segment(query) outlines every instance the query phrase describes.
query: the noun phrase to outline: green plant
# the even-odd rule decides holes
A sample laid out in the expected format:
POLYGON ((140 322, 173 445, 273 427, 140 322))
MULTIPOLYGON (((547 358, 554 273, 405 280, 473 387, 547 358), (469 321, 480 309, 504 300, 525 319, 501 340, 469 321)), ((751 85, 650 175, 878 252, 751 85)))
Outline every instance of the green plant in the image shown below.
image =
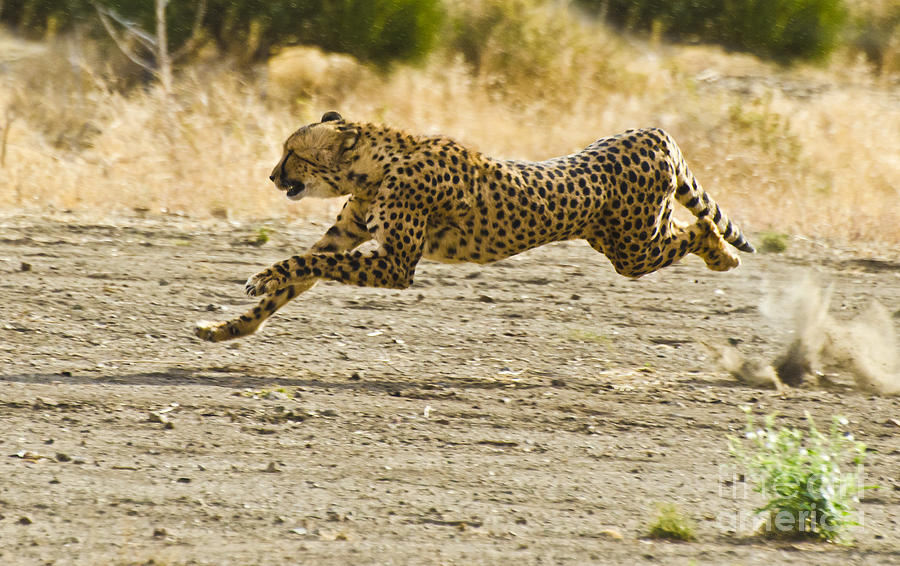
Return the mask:
POLYGON ((787 244, 789 236, 787 234, 775 232, 763 232, 760 234, 761 244, 760 248, 762 252, 769 253, 783 253, 787 248, 787 244))
POLYGON ((658 29, 675 40, 712 42, 786 63, 799 59, 824 59, 839 44, 847 17, 843 0, 749 0, 738 2, 727 0, 580 0, 580 4, 591 10, 602 14, 613 23, 631 29, 649 30, 658 29))
POLYGON ((269 230, 265 227, 261 227, 257 230, 255 239, 252 243, 257 246, 261 246, 269 242, 270 237, 269 230))
POLYGON ((695 530, 695 526, 692 520, 687 516, 683 514, 675 504, 669 503, 659 505, 656 518, 649 526, 648 536, 651 538, 684 541, 691 541, 696 540, 695 530))
POLYGON ((729 437, 730 453, 747 468, 754 491, 766 497, 766 504, 754 510, 767 516, 760 532, 768 536, 817 539, 833 542, 843 540, 845 527, 858 524, 852 519, 854 503, 858 501, 858 492, 874 486, 859 486, 857 473, 841 470, 849 465, 861 466, 865 453, 865 445, 842 431, 849 421, 843 417, 834 417, 827 435, 817 429, 810 414, 806 413, 808 431, 795 428, 775 428, 775 414, 766 415, 763 428, 757 428, 749 407, 743 407, 748 417, 744 438, 729 437))
MULTIPOLYGON (((444 21, 443 2, 435 0, 207 0, 196 30, 193 26, 201 1, 168 2, 166 14, 169 47, 173 49, 194 37, 212 40, 224 51, 245 62, 266 59, 274 47, 299 44, 317 45, 327 50, 348 53, 361 60, 384 66, 394 61, 421 60, 436 46, 444 21)), ((154 2, 144 0, 7 0, 0 3, 0 21, 31 37, 44 37, 76 28, 98 37, 104 36, 94 5, 113 12, 117 21, 135 29, 156 30, 154 2)), ((141 36, 127 37, 130 43, 142 45, 141 36)))

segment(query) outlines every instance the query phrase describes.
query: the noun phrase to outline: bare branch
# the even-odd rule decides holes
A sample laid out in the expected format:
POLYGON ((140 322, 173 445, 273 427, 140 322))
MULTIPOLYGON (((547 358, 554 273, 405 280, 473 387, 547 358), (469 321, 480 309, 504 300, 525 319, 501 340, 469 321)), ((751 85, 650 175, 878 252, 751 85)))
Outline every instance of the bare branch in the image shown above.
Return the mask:
POLYGON ((8 139, 9 139, 9 132, 13 122, 16 117, 11 107, 7 107, 5 115, 5 123, 2 129, 2 137, 0 137, 0 168, 4 168, 6 159, 8 139))
POLYGON ((152 62, 143 59, 136 54, 119 35, 108 16, 99 6, 96 2, 92 2, 104 27, 107 32, 125 56, 133 62, 143 68, 155 73, 156 69, 152 62))
POLYGON ((158 76, 164 92, 168 97, 172 92, 172 68, 168 48, 168 34, 165 12, 169 0, 155 0, 156 26, 156 59, 158 66, 158 76))
POLYGON ((156 41, 154 37, 142 29, 135 23, 122 16, 112 8, 101 6, 95 0, 91 2, 97 10, 116 22, 137 39, 149 50, 155 49, 156 45, 156 41))
POLYGON ((183 46, 172 55, 173 61, 178 60, 191 53, 197 48, 202 36, 202 21, 206 11, 207 0, 199 0, 192 28, 191 36, 183 46))

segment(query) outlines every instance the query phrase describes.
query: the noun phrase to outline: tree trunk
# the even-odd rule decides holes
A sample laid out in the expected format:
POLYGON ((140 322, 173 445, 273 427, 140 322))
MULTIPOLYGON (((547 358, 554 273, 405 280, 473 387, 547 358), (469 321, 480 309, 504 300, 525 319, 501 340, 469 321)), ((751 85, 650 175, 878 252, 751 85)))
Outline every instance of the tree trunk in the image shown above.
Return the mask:
POLYGON ((166 8, 169 0, 155 0, 156 14, 156 33, 157 47, 156 59, 158 67, 159 79, 164 92, 168 97, 172 92, 172 66, 168 46, 166 19, 166 8))

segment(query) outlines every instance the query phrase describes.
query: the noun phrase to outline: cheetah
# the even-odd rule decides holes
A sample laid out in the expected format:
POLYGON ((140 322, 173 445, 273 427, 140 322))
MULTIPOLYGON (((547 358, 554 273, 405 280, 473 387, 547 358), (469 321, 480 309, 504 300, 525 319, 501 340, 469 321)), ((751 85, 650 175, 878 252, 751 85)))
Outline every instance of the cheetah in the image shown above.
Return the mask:
POLYGON ((357 286, 405 289, 412 284, 416 267, 421 258, 444 262, 490 263, 554 241, 582 239, 609 259, 618 274, 635 278, 661 269, 692 253, 703 259, 710 270, 725 271, 737 267, 741 260, 728 245, 750 254, 756 250, 694 178, 673 138, 661 129, 638 129, 598 140, 577 153, 540 162, 493 159, 445 137, 415 136, 387 126, 347 121, 332 110, 318 122, 301 127, 284 142, 283 155, 269 178, 291 201, 309 197, 329 198, 350 195, 333 225, 305 254, 289 257, 250 277, 245 286, 246 294, 262 299, 247 313, 228 321, 196 323, 195 334, 203 340, 217 342, 251 335, 276 311, 323 278, 357 286), (676 199, 697 217, 693 224, 681 223, 671 216, 676 199))

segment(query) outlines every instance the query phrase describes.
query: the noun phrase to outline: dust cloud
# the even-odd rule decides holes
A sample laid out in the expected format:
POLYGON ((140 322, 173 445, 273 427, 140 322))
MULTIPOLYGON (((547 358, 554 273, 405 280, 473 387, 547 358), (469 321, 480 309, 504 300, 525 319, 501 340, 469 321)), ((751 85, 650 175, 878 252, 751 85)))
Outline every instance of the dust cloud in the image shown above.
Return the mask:
POLYGON ((900 395, 900 365, 898 361, 898 342, 893 322, 886 308, 874 299, 863 313, 848 321, 837 320, 830 312, 833 284, 823 288, 809 276, 786 288, 767 293, 760 306, 760 311, 776 328, 790 332, 779 354, 770 360, 746 356, 731 345, 713 348, 718 357, 719 364, 739 380, 754 386, 767 386, 782 390, 787 386, 797 386, 804 383, 817 384, 830 380, 829 376, 851 376, 856 389, 880 395, 900 395))

